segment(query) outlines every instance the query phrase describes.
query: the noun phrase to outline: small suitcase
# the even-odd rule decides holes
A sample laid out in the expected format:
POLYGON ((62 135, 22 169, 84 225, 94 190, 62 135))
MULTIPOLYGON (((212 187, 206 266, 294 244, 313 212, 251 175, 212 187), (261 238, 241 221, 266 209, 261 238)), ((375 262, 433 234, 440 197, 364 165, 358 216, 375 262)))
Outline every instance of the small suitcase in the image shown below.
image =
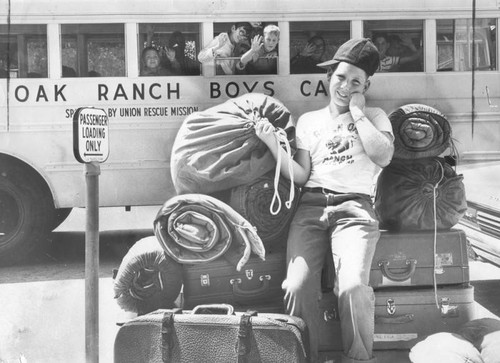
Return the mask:
MULTIPOLYGON (((408 349, 427 336, 439 332, 450 332, 457 331, 460 326, 466 322, 475 318, 474 313, 474 297, 472 285, 462 285, 442 287, 437 289, 437 306, 433 288, 404 288, 396 287, 375 291, 375 322, 374 349, 408 349)), ((342 350, 340 322, 338 314, 337 299, 333 293, 324 293, 320 305, 321 322, 320 351, 329 351, 342 350)))
POLYGON ((281 286, 286 274, 286 251, 278 251, 267 254, 265 262, 255 257, 251 257, 240 272, 236 271, 235 266, 231 264, 222 258, 202 264, 183 264, 183 282, 184 308, 191 309, 200 304, 221 303, 232 304, 236 309, 257 304, 260 305, 282 300, 284 293, 281 286))
POLYGON ((117 333, 114 345, 114 363, 153 363, 160 362, 193 363, 205 362, 209 363, 232 362, 239 363, 262 362, 275 363, 306 362, 308 355, 308 338, 305 324, 302 319, 287 315, 249 312, 245 313, 234 312, 232 306, 225 304, 215 304, 211 305, 201 305, 190 311, 178 311, 171 309, 162 309, 136 318, 124 324, 117 333))
MULTIPOLYGON (((434 273, 437 285, 461 284, 469 282, 469 268, 466 235, 462 230, 453 230, 438 231, 436 238, 436 253, 434 253, 434 232, 427 231, 423 232, 391 232, 383 231, 377 245, 372 262, 369 284, 375 289, 393 286, 429 287, 434 285, 434 273), (436 259, 434 262, 434 254, 436 254, 436 259)), ((333 278, 334 270, 332 256, 328 255, 322 277, 322 287, 330 290, 334 287, 333 278)))
POLYGON ((437 285, 460 284, 469 282, 469 269, 466 236, 462 230, 448 230, 438 232, 434 241, 434 231, 401 233, 383 232, 377 246, 373 260, 370 275, 370 285, 374 288, 389 286, 434 286, 434 272, 437 285), (434 251, 434 242, 436 247, 434 251))

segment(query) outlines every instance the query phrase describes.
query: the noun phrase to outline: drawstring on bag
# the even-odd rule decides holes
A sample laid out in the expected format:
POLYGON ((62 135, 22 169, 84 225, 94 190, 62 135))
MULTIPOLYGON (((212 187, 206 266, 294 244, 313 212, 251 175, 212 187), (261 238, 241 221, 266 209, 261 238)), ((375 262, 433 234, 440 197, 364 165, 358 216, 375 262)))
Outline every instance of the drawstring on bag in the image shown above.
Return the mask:
POLYGON ((437 279, 436 275, 438 271, 442 269, 441 262, 440 262, 438 267, 437 258, 438 260, 437 253, 437 194, 437 189, 444 178, 444 169, 442 164, 438 160, 437 162, 441 171, 441 177, 433 187, 433 202, 434 224, 434 241, 433 245, 434 263, 433 279, 434 295, 436 306, 438 309, 440 308, 437 293, 437 279))
MULTIPOLYGON (((282 158, 280 150, 282 142, 284 144, 286 153, 290 160, 292 158, 292 154, 290 144, 288 140, 286 132, 280 128, 276 128, 275 133, 276 137, 276 141, 278 149, 277 158, 277 163, 275 171, 274 184, 274 192, 270 207, 270 212, 272 215, 276 215, 281 211, 282 204, 278 189, 279 185, 280 172, 281 166, 282 158), (274 210, 274 205, 277 200, 278 205, 276 210, 274 210)), ((290 184, 289 199, 285 202, 285 206, 289 209, 291 208, 295 193, 294 186, 293 166, 289 159, 288 168, 290 176, 290 184)))

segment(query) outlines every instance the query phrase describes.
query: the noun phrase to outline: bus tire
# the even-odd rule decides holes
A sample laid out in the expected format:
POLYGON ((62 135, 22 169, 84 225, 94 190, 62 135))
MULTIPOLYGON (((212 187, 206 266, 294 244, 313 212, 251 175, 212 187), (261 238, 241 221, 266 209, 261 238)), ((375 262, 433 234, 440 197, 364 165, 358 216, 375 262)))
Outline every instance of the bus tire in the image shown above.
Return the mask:
POLYGON ((29 168, 10 164, 0 170, 0 266, 11 265, 26 258, 36 250, 46 244, 48 235, 53 224, 54 206, 48 187, 44 184, 42 179, 29 168))

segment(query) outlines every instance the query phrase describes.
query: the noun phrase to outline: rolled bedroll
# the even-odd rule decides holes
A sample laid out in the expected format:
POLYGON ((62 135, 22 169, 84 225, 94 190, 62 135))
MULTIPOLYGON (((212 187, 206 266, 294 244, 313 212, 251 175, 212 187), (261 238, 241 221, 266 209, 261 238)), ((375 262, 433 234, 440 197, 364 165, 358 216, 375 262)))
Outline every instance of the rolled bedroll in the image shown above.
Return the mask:
POLYGON ((250 93, 230 100, 201 112, 197 112, 190 115, 185 119, 177 134, 172 148, 170 169, 174 186, 178 194, 193 193, 211 194, 218 191, 226 190, 239 185, 245 184, 263 175, 275 167, 276 163, 269 149, 255 134, 255 126, 260 120, 267 119, 278 128, 285 130, 289 142, 294 150, 295 130, 290 112, 281 102, 274 98, 260 93, 250 93))
POLYGON ((395 147, 394 158, 405 159, 412 159, 438 156, 451 146, 451 128, 449 123, 445 116, 439 111, 429 106, 421 104, 407 104, 397 109, 389 115, 395 138, 394 145, 395 147))
POLYGON ((165 253, 155 236, 150 236, 137 241, 129 250, 123 258, 113 283, 114 291, 114 296, 118 304, 123 310, 133 312, 140 314, 145 314, 160 308, 170 308, 174 307, 174 302, 180 293, 182 282, 182 266, 167 255, 165 253))
POLYGON ((244 185, 241 185, 231 189, 229 201, 229 205, 239 213, 255 227, 259 236, 263 242, 266 250, 277 247, 287 240, 288 230, 299 200, 299 189, 290 183, 290 181, 284 178, 280 178, 277 186, 275 179, 275 172, 272 171, 244 185), (278 193, 277 197, 280 202, 275 204, 275 193, 278 193), (293 193, 289 190, 294 187, 293 193))
POLYGON ((253 253, 263 260, 265 259, 265 251, 262 241, 253 226, 230 206, 223 202, 209 195, 197 194, 186 194, 173 197, 166 201, 156 216, 154 223, 154 231, 157 238, 166 253, 176 262, 193 264, 208 262, 223 257, 236 266, 238 272, 243 267, 253 253))

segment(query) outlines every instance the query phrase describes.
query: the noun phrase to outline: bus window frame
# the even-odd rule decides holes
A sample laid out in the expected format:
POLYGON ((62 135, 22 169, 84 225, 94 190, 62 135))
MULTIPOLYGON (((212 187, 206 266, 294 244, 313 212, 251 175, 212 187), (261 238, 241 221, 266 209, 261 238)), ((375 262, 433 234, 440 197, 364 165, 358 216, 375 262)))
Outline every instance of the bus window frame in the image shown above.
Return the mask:
MULTIPOLYGON (((127 71, 128 55, 126 29, 125 23, 113 23, 109 24, 103 23, 90 24, 84 23, 73 24, 61 23, 59 29, 59 36, 60 40, 58 56, 61 62, 61 69, 65 65, 62 58, 62 42, 66 39, 70 39, 75 41, 76 57, 76 78, 82 78, 89 77, 89 63, 89 42, 103 41, 115 42, 118 44, 123 44, 124 49, 123 66, 123 74, 105 77, 127 77, 127 71), (110 29, 106 32, 98 32, 97 28, 110 29), (116 30, 120 31, 117 34, 116 30), (121 42, 116 42, 118 39, 121 42)), ((61 71, 61 78, 72 78, 64 76, 61 71)))

